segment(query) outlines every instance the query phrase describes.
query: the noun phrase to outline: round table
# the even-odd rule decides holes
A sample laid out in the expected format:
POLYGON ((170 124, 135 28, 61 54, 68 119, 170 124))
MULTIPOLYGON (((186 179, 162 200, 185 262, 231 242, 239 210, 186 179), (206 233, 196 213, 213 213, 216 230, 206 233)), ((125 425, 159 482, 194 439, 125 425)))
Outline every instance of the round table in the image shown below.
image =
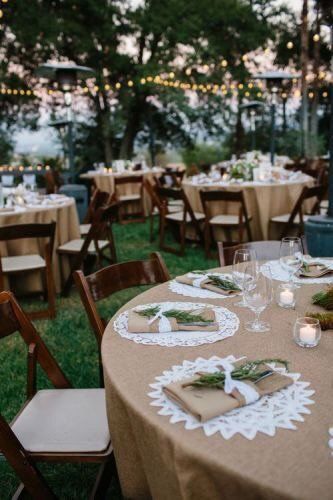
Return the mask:
MULTIPOLYGON (((196 184, 190 179, 183 181, 183 187, 189 199, 194 212, 203 212, 200 197, 200 190, 224 190, 243 191, 248 212, 252 217, 251 227, 253 240, 255 241, 279 238, 281 231, 281 227, 277 225, 270 226, 269 221, 273 217, 291 212, 292 209, 304 186, 313 186, 314 180, 310 176, 302 175, 299 179, 291 181, 279 181, 274 183, 254 182, 244 182, 240 183, 220 182, 196 184)), ((238 207, 232 211, 231 206, 222 202, 213 202, 209 204, 211 212, 211 216, 222 214, 237 213, 238 207)))
MULTIPOLYGON (((40 205, 24 207, 17 207, 14 212, 9 212, 4 208, 0 210, 0 226, 21 224, 38 223, 49 223, 55 220, 56 226, 53 260, 53 269, 56 288, 58 293, 61 289, 61 273, 65 276, 69 273, 69 267, 68 263, 63 257, 61 263, 56 251, 59 246, 73 239, 80 238, 80 229, 78 215, 74 198, 65 197, 63 202, 53 202, 50 200, 48 205, 40 205)), ((1 256, 34 254, 38 253, 42 255, 43 241, 32 239, 14 240, 10 242, 0 244, 0 250, 1 256)), ((11 283, 16 291, 25 292, 40 290, 42 286, 40 276, 40 272, 25 274, 24 280, 11 277, 11 283)))
MULTIPOLYGON (((153 169, 138 171, 126 171, 122 173, 90 171, 80 175, 80 179, 90 180, 94 180, 97 188, 108 193, 113 194, 115 190, 114 184, 114 180, 116 177, 135 176, 142 176, 153 184, 154 184, 153 178, 155 174, 159 176, 163 171, 163 168, 155 167, 153 169)), ((119 194, 126 195, 135 194, 134 189, 137 189, 137 185, 133 187, 128 184, 119 186, 119 194)), ((148 216, 151 204, 149 197, 144 189, 143 197, 145 214, 148 216)))
POLYGON ((274 303, 261 315, 273 325, 270 333, 256 334, 245 332, 244 321, 254 316, 249 310, 232 306, 239 298, 221 300, 192 298, 173 294, 165 283, 144 292, 128 303, 118 313, 139 304, 169 300, 179 302, 203 302, 224 306, 237 313, 240 319, 240 327, 234 336, 215 343, 198 347, 165 347, 140 345, 121 337, 113 330, 113 319, 109 322, 103 338, 102 349, 109 425, 123 494, 125 498, 141 499, 145 498, 182 500, 187 499, 215 500, 264 499, 327 500, 332 498, 333 484, 332 466, 333 462, 328 445, 328 429, 333 426, 332 368, 333 350, 333 332, 324 332, 319 346, 313 349, 304 349, 297 346, 292 340, 292 328, 297 316, 304 315, 305 311, 314 309, 310 300, 312 294, 323 287, 316 285, 303 285, 296 310, 281 309, 274 303), (147 394, 154 379, 164 371, 187 360, 194 360, 199 357, 208 358, 213 355, 224 357, 231 355, 252 359, 276 357, 289 360, 291 371, 301 373, 301 379, 311 383, 310 388, 316 391, 313 397, 315 404, 309 407, 311 414, 304 415, 304 422, 295 422, 297 431, 278 428, 273 438, 259 432, 252 441, 238 434, 226 441, 219 433, 206 437, 201 429, 185 430, 183 423, 171 424, 166 416, 158 415, 158 408, 150 405, 151 401, 147 394))

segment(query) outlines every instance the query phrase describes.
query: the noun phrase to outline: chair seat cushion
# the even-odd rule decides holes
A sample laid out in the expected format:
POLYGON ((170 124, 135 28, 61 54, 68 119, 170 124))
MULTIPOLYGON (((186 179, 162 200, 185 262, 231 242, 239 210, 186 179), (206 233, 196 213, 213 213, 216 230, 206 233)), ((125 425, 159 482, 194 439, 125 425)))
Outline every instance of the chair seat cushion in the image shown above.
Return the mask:
POLYGON ((209 220, 209 224, 216 225, 238 225, 239 223, 239 216, 237 215, 226 215, 220 214, 222 215, 217 215, 213 217, 209 220))
POLYGON ((41 269, 46 267, 46 262, 40 255, 34 254, 32 255, 13 256, 7 257, 2 257, 1 261, 3 272, 6 273, 24 271, 41 269))
MULTIPOLYGON (((63 253, 76 253, 80 252, 81 249, 84 241, 84 239, 76 239, 70 241, 59 247, 58 248, 58 252, 63 253)), ((98 240, 99 249, 103 249, 110 243, 106 240, 98 240)), ((95 245, 93 241, 92 241, 89 246, 88 251, 89 254, 95 254, 96 252, 95 245)))
MULTIPOLYGON (((167 215, 166 218, 166 219, 171 220, 177 222, 182 222, 184 214, 182 211, 180 212, 172 213, 167 215)), ((205 217, 205 215, 203 213, 195 212, 194 213, 195 218, 199 221, 204 219, 205 217)), ((187 213, 186 216, 186 222, 191 222, 191 218, 189 213, 187 213)))
POLYGON ((13 431, 26 450, 37 453, 58 452, 68 453, 73 452, 83 453, 88 452, 102 452, 108 448, 110 441, 110 437, 107 420, 104 389, 52 389, 38 391, 19 416, 12 426, 13 431))
POLYGON ((168 202, 168 206, 170 207, 172 206, 183 207, 184 205, 183 201, 181 200, 169 200, 168 202))
POLYGON ((83 236, 87 235, 91 227, 91 224, 80 224, 80 234, 83 236))
MULTIPOLYGON (((284 214, 282 215, 273 217, 272 219, 271 217, 271 221, 281 223, 287 223, 289 219, 290 215, 291 214, 284 214)), ((293 224, 300 224, 300 219, 299 214, 297 214, 293 222, 293 224)), ((307 221, 310 216, 308 215, 303 215, 303 220, 306 221, 307 221)))
POLYGON ((120 195, 119 194, 118 199, 120 202, 124 202, 137 201, 141 199, 141 195, 139 194, 130 194, 126 195, 120 195))

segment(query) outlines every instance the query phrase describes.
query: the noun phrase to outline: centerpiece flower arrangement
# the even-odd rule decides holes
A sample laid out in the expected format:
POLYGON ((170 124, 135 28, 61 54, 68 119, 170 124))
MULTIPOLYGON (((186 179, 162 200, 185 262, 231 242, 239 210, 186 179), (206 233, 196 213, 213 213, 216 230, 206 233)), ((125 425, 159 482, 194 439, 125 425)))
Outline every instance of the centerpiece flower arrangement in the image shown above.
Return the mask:
POLYGON ((257 164, 253 161, 243 160, 239 160, 231 166, 230 171, 230 178, 233 179, 247 181, 252 181, 253 179, 253 169, 257 167, 257 164))

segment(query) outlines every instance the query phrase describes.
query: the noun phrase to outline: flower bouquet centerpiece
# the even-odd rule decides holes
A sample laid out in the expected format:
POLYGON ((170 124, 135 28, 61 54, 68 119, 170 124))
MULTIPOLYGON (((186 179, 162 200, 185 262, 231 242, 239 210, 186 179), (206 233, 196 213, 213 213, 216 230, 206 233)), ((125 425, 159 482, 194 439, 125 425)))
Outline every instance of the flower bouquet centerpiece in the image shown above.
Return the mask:
POLYGON ((244 160, 239 160, 231 166, 230 171, 230 178, 235 180, 242 181, 252 181, 253 179, 253 171, 257 166, 256 162, 252 161, 244 160))

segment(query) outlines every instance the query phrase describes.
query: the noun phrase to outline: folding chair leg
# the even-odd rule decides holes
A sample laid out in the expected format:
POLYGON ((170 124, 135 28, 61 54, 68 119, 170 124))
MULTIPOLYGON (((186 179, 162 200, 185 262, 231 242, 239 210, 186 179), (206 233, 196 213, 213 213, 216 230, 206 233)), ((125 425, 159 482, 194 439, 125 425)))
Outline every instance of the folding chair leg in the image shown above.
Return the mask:
POLYGON ((186 224, 184 223, 185 224, 180 224, 180 255, 184 255, 185 249, 185 240, 186 224))
POLYGON ((103 463, 100 468, 98 474, 93 490, 90 497, 90 500, 98 500, 107 499, 106 495, 111 483, 111 480, 117 476, 116 466, 115 461, 113 453, 108 461, 103 463))

